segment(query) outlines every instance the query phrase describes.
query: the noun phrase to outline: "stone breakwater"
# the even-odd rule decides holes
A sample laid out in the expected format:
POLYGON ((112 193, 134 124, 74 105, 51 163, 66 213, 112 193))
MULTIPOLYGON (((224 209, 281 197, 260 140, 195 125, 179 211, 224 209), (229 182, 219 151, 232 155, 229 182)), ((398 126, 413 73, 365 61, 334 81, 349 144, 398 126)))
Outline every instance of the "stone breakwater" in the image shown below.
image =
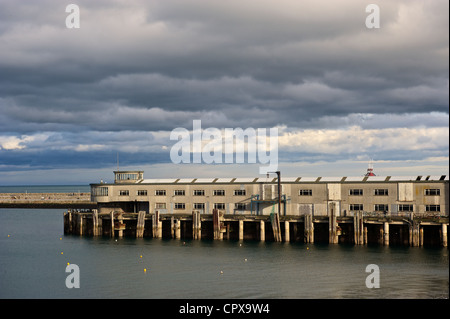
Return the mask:
POLYGON ((90 193, 83 193, 76 192, 72 193, 0 193, 0 208, 95 208, 97 203, 91 202, 91 198, 90 193))

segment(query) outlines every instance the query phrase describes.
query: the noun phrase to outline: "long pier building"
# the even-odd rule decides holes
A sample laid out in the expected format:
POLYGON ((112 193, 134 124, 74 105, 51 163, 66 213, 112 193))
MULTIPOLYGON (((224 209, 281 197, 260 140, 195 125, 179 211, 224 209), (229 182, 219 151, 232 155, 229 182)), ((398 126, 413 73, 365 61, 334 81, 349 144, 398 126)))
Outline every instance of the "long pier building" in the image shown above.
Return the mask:
POLYGON ((449 209, 449 179, 448 175, 432 176, 376 176, 372 174, 353 177, 284 177, 279 174, 252 178, 197 178, 145 179, 143 171, 114 171, 114 184, 101 183, 91 184, 91 201, 97 203, 97 210, 80 213, 69 210, 65 215, 65 233, 114 236, 161 237, 196 239, 208 238, 215 239, 261 240, 319 242, 364 244, 371 243, 419 246, 429 244, 447 246, 448 238, 447 232, 449 209))

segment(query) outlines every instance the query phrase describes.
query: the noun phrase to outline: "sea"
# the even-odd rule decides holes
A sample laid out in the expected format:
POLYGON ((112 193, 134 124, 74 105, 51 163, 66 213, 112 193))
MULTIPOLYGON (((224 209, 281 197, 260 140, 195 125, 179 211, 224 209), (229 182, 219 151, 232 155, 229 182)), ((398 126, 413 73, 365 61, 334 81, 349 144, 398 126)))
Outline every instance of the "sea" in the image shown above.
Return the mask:
MULTIPOLYGON (((220 300, 321 299, 449 299, 449 249, 442 247, 413 247, 372 245, 283 243, 250 241, 177 240, 173 239, 133 238, 96 238, 63 234, 63 209, 6 209, 0 209, 0 299, 172 299, 189 300, 216 299, 220 300)), ((0 192, 89 192, 89 186, 1 186, 0 192)))

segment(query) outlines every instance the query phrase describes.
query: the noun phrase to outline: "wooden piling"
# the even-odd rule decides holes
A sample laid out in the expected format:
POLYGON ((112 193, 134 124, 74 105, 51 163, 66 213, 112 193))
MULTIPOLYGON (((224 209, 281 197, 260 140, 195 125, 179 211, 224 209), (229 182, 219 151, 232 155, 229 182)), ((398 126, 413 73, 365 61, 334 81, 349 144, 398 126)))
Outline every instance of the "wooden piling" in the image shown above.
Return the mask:
POLYGON ((99 235, 98 226, 99 222, 98 215, 98 210, 96 209, 95 208, 92 212, 92 232, 93 236, 97 236, 99 235))
POLYGON ((304 215, 304 229, 305 239, 305 243, 314 243, 314 228, 312 212, 304 215))
POLYGON ((111 227, 110 231, 112 233, 110 234, 113 239, 115 237, 114 222, 114 213, 112 210, 110 213, 111 227))
POLYGON ((364 226, 364 236, 363 240, 364 240, 363 244, 367 244, 368 242, 368 231, 367 226, 364 226))
POLYGON ((368 242, 367 241, 367 227, 364 226, 364 223, 363 212, 356 212, 354 216, 354 240, 355 244, 362 245, 363 245, 368 242))
POLYGON ((160 220, 159 215, 159 211, 156 211, 152 216, 152 223, 153 237, 156 238, 162 238, 162 223, 160 220))
POLYGON ((285 242, 290 242, 290 225, 289 221, 285 221, 284 223, 285 229, 285 242))
POLYGON ((442 227, 441 234, 441 242, 443 247, 447 247, 448 243, 447 242, 448 238, 447 235, 448 237, 447 230, 447 224, 443 223, 441 227, 442 227))
POLYGON ((138 213, 138 217, 136 229, 136 238, 142 238, 144 234, 145 218, 146 211, 139 211, 138 213))
POLYGON ((281 235, 280 222, 279 217, 279 213, 272 212, 270 215, 270 218, 272 226, 274 236, 274 240, 277 242, 281 242, 282 240, 281 235))
POLYGON ((239 240, 243 240, 244 238, 244 222, 241 218, 239 221, 239 240))
POLYGON ((77 215, 77 224, 78 224, 77 226, 79 234, 81 237, 83 234, 83 219, 81 214, 79 212, 77 215))
POLYGON ((222 240, 223 238, 222 228, 221 217, 219 210, 215 209, 213 209, 213 223, 214 239, 217 240, 222 240))
POLYGON ((329 215, 329 243, 332 244, 336 244, 338 243, 337 228, 336 216, 335 207, 335 203, 332 203, 331 205, 331 209, 329 215))
POLYGON ((175 222, 175 239, 180 239, 181 237, 181 221, 180 219, 176 219, 175 222))
POLYGON ((260 222, 260 241, 265 241, 265 222, 266 221, 262 220, 260 222))
POLYGON ((410 245, 416 247, 420 246, 420 222, 413 218, 415 217, 414 216, 412 212, 410 215, 410 225, 409 229, 410 235, 410 245))
POLYGON ((115 225, 115 229, 119 230, 118 231, 118 237, 121 238, 123 237, 123 231, 125 228, 125 224, 123 222, 123 216, 120 212, 117 217, 117 228, 115 225))
POLYGON ((424 232, 423 225, 421 228, 419 225, 419 246, 423 246, 424 244, 424 232))
POLYGON ((201 239, 201 217, 200 212, 196 211, 194 211, 192 212, 193 230, 193 239, 201 239))
POLYGON ((389 246, 389 224, 388 222, 384 222, 384 245, 389 246))

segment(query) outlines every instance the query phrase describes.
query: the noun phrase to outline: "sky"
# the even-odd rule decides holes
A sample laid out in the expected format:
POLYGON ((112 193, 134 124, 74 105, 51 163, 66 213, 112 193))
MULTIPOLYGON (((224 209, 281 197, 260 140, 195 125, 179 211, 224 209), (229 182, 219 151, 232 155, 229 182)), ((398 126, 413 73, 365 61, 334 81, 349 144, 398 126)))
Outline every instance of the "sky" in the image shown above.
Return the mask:
POLYGON ((359 0, 326 1, 320 0, 172 0, 162 1, 82 0, 72 1, 79 6, 79 28, 68 28, 66 6, 71 3, 58 0, 0 0, 0 185, 86 184, 112 180, 118 163, 121 170, 145 170, 144 178, 215 177, 259 177, 260 163, 173 163, 169 152, 178 141, 169 139, 173 130, 183 128, 193 133, 193 120, 201 120, 202 129, 278 129, 278 168, 283 176, 361 176, 372 159, 376 175, 445 175, 449 172, 449 2, 444 0, 363 1, 359 0), (368 28, 365 21, 373 12, 366 12, 366 5, 373 3, 379 6, 380 28, 368 28))

